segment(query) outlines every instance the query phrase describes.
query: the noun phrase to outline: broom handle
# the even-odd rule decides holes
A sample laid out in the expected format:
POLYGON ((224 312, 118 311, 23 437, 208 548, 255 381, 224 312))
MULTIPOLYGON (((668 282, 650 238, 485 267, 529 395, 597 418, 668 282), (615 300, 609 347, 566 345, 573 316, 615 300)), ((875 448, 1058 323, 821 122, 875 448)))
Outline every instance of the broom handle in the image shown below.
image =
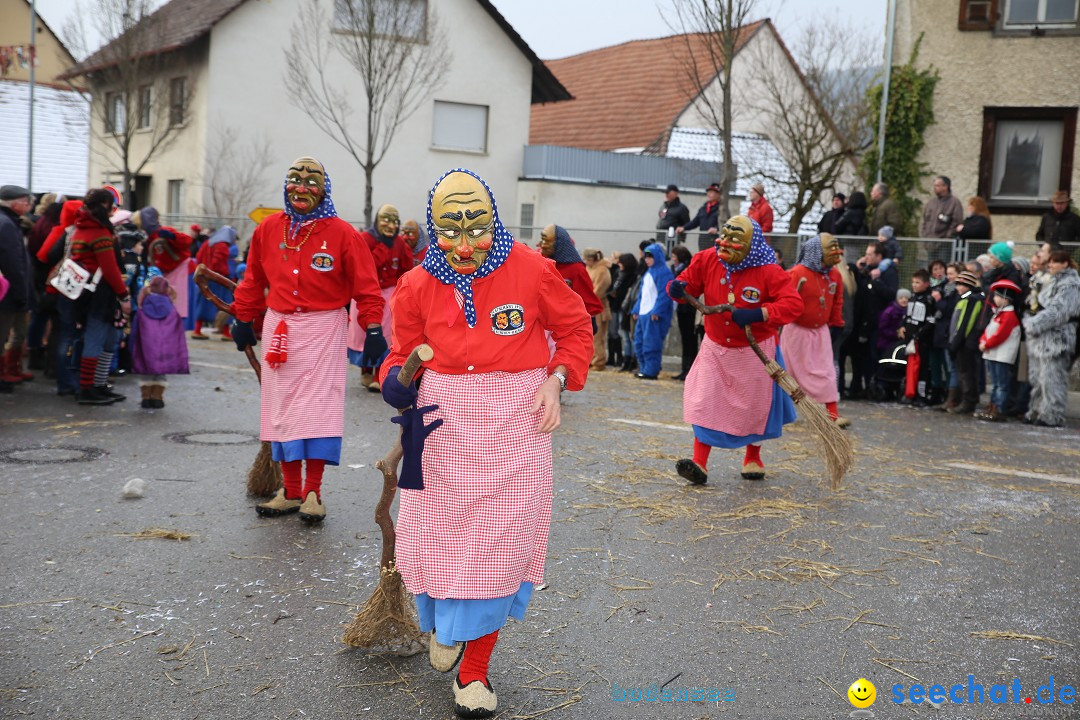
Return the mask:
MULTIPOLYGON (((194 281, 203 296, 221 311, 235 318, 233 304, 226 303, 212 292, 208 285, 210 281, 218 283, 230 291, 235 291, 236 283, 230 279, 210 269, 203 264, 198 264, 193 277, 194 281)), ((245 348, 245 354, 261 385, 261 365, 256 355, 253 347, 249 346, 245 348)))
MULTIPOLYGON (((724 304, 712 306, 707 306, 695 297, 686 294, 685 301, 704 315, 731 311, 735 308, 729 304, 724 304)), ((760 348, 753 334, 749 325, 744 328, 749 345, 762 362, 763 364, 768 365, 769 359, 760 348)))
MULTIPOLYGON (((399 432, 394 446, 385 457, 375 463, 375 467, 382 472, 384 482, 382 491, 375 510, 375 519, 383 535, 383 544, 380 562, 380 566, 385 570, 391 567, 396 554, 396 531, 389 511, 396 493, 398 479, 397 469, 403 453, 399 432)), ((425 343, 414 348, 398 375, 398 380, 405 386, 409 386, 422 363, 430 361, 434 354, 432 348, 425 343)), ((399 409, 399 414, 403 413, 406 409, 399 409)))

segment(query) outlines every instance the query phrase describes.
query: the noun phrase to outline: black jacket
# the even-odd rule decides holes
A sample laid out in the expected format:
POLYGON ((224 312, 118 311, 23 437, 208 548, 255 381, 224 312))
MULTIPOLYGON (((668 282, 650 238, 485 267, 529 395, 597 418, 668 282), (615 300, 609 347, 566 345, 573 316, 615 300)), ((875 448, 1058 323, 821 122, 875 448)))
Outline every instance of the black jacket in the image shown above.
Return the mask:
POLYGON ((0 272, 10 284, 8 292, 0 302, 0 311, 24 311, 29 309, 30 292, 29 275, 29 260, 20 225, 20 217, 7 207, 0 207, 0 272))
POLYGON ((857 276, 858 288, 855 301, 864 308, 863 314, 860 320, 860 337, 873 337, 877 327, 879 318, 884 309, 894 301, 899 287, 899 276, 894 262, 888 269, 882 272, 878 279, 872 279, 869 272, 870 268, 863 270, 859 270, 857 276))
POLYGON ((1065 213, 1059 215, 1052 211, 1044 215, 1036 235, 1036 240, 1041 243, 1048 242, 1057 244, 1070 243, 1080 243, 1080 217, 1067 208, 1065 213))
POLYGON ((846 208, 842 207, 838 209, 831 209, 824 213, 822 217, 819 221, 817 227, 819 233, 826 233, 835 234, 835 226, 837 222, 843 215, 846 208))
MULTIPOLYGON (((664 244, 662 237, 666 237, 666 231, 669 227, 675 227, 686 226, 690 221, 690 212, 686 205, 682 203, 680 198, 677 197, 674 201, 662 203, 658 212, 658 220, 655 228, 665 232, 658 234, 658 241, 664 244)), ((685 240, 685 233, 678 235, 678 240, 681 242, 685 240)))
POLYGON ((866 218, 866 200, 863 193, 856 191, 851 196, 843 213, 834 225, 834 235, 864 236, 869 234, 866 218))
POLYGON ((935 325, 935 303, 929 290, 913 294, 909 301, 904 324, 905 330, 905 339, 909 341, 913 339, 924 346, 932 342, 935 325))
POLYGON ((700 230, 699 237, 699 245, 701 249, 705 249, 714 244, 714 236, 707 233, 710 228, 719 228, 719 202, 713 203, 710 209, 710 203, 705 203, 699 209, 695 217, 688 223, 684 225, 684 230, 691 230, 696 228, 700 230))
POLYGON ((991 239, 991 224, 988 219, 980 215, 972 215, 964 219, 961 230, 956 232, 956 236, 966 240, 991 239))

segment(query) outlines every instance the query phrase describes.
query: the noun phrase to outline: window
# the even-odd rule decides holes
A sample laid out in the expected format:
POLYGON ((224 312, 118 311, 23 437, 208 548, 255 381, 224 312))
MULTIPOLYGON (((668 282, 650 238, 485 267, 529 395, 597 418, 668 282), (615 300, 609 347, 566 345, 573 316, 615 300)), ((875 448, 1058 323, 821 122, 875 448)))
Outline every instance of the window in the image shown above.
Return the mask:
POLYGON ((960 11, 958 30, 965 31, 981 30, 983 31, 992 30, 997 16, 997 0, 961 0, 959 5, 960 11))
POLYGON ((172 78, 170 84, 170 99, 169 120, 170 126, 182 125, 186 119, 187 105, 186 82, 184 77, 172 78))
POLYGON ((168 180, 167 214, 172 215, 180 215, 183 211, 183 202, 184 180, 180 179, 168 180))
POLYGON ((519 239, 524 240, 531 240, 533 236, 533 229, 532 225, 534 221, 534 204, 530 203, 522 203, 520 209, 520 226, 519 239))
POLYGON ((106 132, 117 134, 123 134, 125 129, 125 116, 126 110, 123 95, 122 93, 107 93, 105 101, 105 126, 106 132))
POLYGON ((373 34, 378 35, 424 41, 426 34, 427 0, 335 0, 334 23, 333 27, 335 31, 365 34, 370 30, 373 34))
POLYGON ((1019 213, 1036 213, 1045 211, 1049 206, 1049 196, 1059 189, 1070 190, 1076 129, 1077 112, 1075 108, 984 108, 984 123, 979 172, 979 195, 986 198, 991 210, 1019 213))
POLYGON ((139 88, 138 121, 137 128, 144 129, 151 127, 152 93, 152 85, 144 85, 139 88))
POLYGON ((488 106, 439 101, 434 102, 434 117, 432 145, 439 148, 486 152, 488 106))
POLYGON ((1078 0, 1007 0, 1003 24, 1006 29, 1039 27, 1048 29, 1063 28, 1061 29, 1075 28, 1077 24, 1077 12, 1078 0))

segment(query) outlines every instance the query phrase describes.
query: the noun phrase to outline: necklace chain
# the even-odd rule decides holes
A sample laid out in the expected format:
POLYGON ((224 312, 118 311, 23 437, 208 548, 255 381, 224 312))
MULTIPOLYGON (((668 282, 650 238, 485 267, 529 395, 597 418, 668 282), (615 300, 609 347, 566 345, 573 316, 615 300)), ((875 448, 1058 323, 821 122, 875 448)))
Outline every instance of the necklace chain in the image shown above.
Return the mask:
POLYGON ((288 243, 288 223, 285 224, 283 228, 283 238, 282 247, 285 249, 296 250, 298 251, 308 240, 313 230, 316 223, 315 222, 311 222, 307 231, 304 237, 298 245, 294 246, 290 246, 288 243))

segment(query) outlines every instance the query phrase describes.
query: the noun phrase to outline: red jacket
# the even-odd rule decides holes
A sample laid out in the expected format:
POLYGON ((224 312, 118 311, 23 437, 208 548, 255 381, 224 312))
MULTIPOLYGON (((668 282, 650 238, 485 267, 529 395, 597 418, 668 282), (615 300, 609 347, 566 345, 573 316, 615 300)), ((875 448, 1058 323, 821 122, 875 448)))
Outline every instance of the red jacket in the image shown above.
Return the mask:
MULTIPOLYGON (((776 335, 780 327, 797 319, 803 310, 803 301, 787 273, 777 263, 747 269, 730 276, 714 251, 694 253, 690 265, 676 279, 687 283, 686 294, 696 297, 704 293, 705 305, 733 304, 737 308, 765 308, 768 312, 768 322, 751 324, 755 339, 759 342, 776 335)), ((704 324, 706 333, 714 342, 727 347, 745 347, 749 345, 744 329, 732 322, 729 312, 705 315, 704 324)))
POLYGON ((75 224, 76 229, 71 240, 71 259, 93 274, 100 266, 102 273, 102 281, 108 284, 118 298, 123 299, 129 296, 129 291, 123 279, 117 259, 118 246, 112 232, 104 227, 84 208, 78 212, 75 224))
POLYGON ((757 221, 764 233, 771 233, 773 230, 773 223, 774 217, 772 208, 766 198, 762 197, 750 205, 747 215, 750 219, 757 221))
POLYGON ((426 343, 434 349, 434 359, 425 365, 440 373, 455 374, 498 372, 519 372, 545 366, 549 372, 560 364, 568 368, 568 389, 579 390, 584 386, 593 351, 591 322, 579 297, 568 287, 551 262, 526 246, 516 242, 503 265, 490 275, 475 280, 472 285, 477 318, 475 328, 469 328, 462 307, 455 298, 455 286, 443 284, 423 268, 417 268, 402 277, 391 299, 393 345, 380 373, 383 381, 391 368, 402 365, 415 345, 426 343), (552 357, 544 331, 551 331, 556 348, 552 357))
POLYGON ((556 268, 570 287, 581 297, 589 316, 596 316, 603 313, 603 304, 595 294, 591 277, 588 274, 586 266, 582 263, 574 262, 575 263, 555 264, 556 268))
POLYGON ((211 270, 225 277, 229 277, 229 267, 228 263, 229 255, 230 243, 221 241, 212 245, 207 240, 199 249, 196 255, 197 262, 205 265, 211 270))
POLYGON ((802 265, 795 265, 788 272, 803 301, 803 313, 793 322, 808 328, 817 328, 827 324, 832 327, 843 327, 844 323, 842 314, 843 302, 842 280, 836 267, 830 268, 827 276, 802 265))
POLYGON ((414 262, 414 266, 419 266, 423 262, 430 247, 430 245, 426 245, 418 251, 413 253, 414 262))
POLYGON ((164 226, 147 237, 146 242, 150 243, 150 260, 160 269, 163 274, 168 274, 191 258, 190 247, 193 239, 188 235, 170 227, 164 226), (160 230, 167 230, 175 234, 175 241, 159 237, 160 230))
POLYGON ((79 200, 67 200, 62 207, 59 223, 53 228, 36 253, 36 258, 43 263, 47 263, 49 253, 53 247, 64 235, 67 228, 75 223, 78 212, 83 206, 83 202, 79 200))
POLYGON ((359 234, 365 241, 372 257, 381 289, 394 287, 403 274, 414 267, 412 252, 400 235, 395 236, 391 248, 367 230, 359 234))
POLYGON ((335 217, 313 221, 315 226, 305 225, 289 244, 303 243, 299 250, 282 249, 281 245, 289 224, 289 218, 283 211, 268 217, 255 229, 247 256, 247 268, 244 278, 235 291, 234 309, 236 318, 249 323, 268 307, 280 313, 323 311, 343 307, 352 299, 358 302, 358 317, 361 327, 381 322, 384 305, 370 253, 356 230, 345 221, 335 217))

